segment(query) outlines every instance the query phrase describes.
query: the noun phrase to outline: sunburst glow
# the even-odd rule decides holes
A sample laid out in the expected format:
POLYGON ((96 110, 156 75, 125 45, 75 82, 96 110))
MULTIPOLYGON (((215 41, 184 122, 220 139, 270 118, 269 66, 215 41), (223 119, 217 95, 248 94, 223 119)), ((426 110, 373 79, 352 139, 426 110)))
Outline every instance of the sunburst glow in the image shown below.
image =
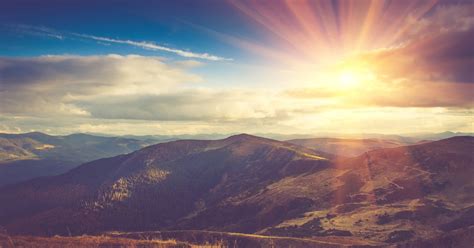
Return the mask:
POLYGON ((333 81, 338 82, 334 86, 339 89, 344 90, 348 89, 353 90, 358 87, 367 87, 371 86, 376 78, 375 74, 370 68, 371 66, 366 63, 355 61, 349 62, 343 63, 335 67, 333 75, 334 75, 335 80, 333 81))
POLYGON ((339 82, 340 86, 345 87, 351 87, 355 86, 361 82, 361 80, 360 75, 358 75, 355 73, 351 71, 343 71, 339 76, 339 82))

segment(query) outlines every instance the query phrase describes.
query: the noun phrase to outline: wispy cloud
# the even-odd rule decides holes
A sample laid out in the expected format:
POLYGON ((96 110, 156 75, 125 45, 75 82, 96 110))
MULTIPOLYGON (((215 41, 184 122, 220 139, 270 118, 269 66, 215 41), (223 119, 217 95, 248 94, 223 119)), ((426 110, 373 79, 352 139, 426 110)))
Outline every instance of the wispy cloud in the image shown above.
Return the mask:
POLYGON ((8 30, 12 30, 15 32, 26 35, 41 36, 52 38, 60 40, 64 40, 65 36, 60 32, 56 30, 47 27, 39 26, 33 26, 20 24, 16 24, 14 25, 1 25, 0 27, 7 28, 8 30))
POLYGON ((178 49, 162 46, 151 42, 126 40, 116 39, 106 37, 92 36, 94 35, 79 34, 75 33, 76 36, 103 42, 106 42, 120 44, 124 44, 133 46, 149 50, 162 51, 173 53, 183 57, 190 58, 195 58, 216 61, 233 60, 231 59, 209 54, 207 53, 197 53, 189 51, 178 49))
POLYGON ((153 42, 147 41, 136 41, 125 39, 121 39, 106 37, 98 36, 87 34, 76 33, 70 32, 63 32, 50 28, 41 26, 19 25, 15 25, 11 26, 6 26, 15 31, 23 34, 32 35, 43 36, 56 39, 63 40, 67 38, 71 38, 76 37, 95 41, 99 44, 103 45, 107 45, 111 43, 128 45, 136 47, 143 49, 155 51, 161 51, 175 54, 182 57, 199 59, 213 61, 230 61, 234 59, 232 59, 206 53, 199 53, 186 50, 182 49, 173 48, 165 46, 160 45, 153 42))

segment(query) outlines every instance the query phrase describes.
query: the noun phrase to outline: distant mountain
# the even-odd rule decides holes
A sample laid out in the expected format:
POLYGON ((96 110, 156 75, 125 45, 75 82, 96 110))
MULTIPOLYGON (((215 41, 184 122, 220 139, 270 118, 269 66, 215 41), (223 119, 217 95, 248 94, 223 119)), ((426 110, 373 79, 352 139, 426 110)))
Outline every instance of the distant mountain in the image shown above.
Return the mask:
POLYGON ((140 140, 152 140, 160 142, 160 143, 178 140, 189 139, 210 140, 221 139, 229 136, 231 135, 225 134, 180 134, 176 135, 129 135, 119 136, 125 138, 130 138, 140 140))
POLYGON ((335 237, 355 241, 380 242, 388 244, 429 240, 454 232, 458 235, 467 228, 474 225, 474 153, 474 137, 457 137, 429 143, 370 151, 354 158, 342 158, 289 143, 247 135, 236 135, 225 139, 212 141, 184 140, 153 145, 132 153, 86 163, 64 174, 0 188, 0 222, 10 233, 35 234, 69 234, 98 233, 115 230, 127 231, 168 230, 209 230, 298 237, 335 237))
POLYGON ((131 152, 142 148, 156 142, 147 140, 140 141, 135 139, 111 137, 103 137, 84 134, 75 134, 64 136, 53 136, 38 132, 18 134, 0 134, 0 185, 22 181, 39 176, 56 175, 65 172, 74 167, 83 163, 101 158, 114 156, 131 152))
POLYGON ((410 143, 415 142, 419 140, 419 138, 415 138, 410 136, 405 136, 389 134, 364 133, 328 133, 320 132, 322 133, 310 134, 280 134, 272 133, 256 134, 259 136, 265 137, 282 141, 289 140, 302 139, 325 138, 348 139, 376 139, 397 141, 410 143))
MULTIPOLYGON (((440 133, 411 133, 399 135, 391 134, 363 133, 325 133, 323 132, 315 134, 290 134, 268 133, 256 133, 252 135, 282 141, 289 140, 323 138, 327 139, 332 138, 338 139, 367 140, 373 139, 378 140, 385 140, 399 142, 402 144, 414 144, 421 141, 432 141, 459 136, 473 136, 474 133, 456 132, 447 131, 440 133)), ((178 140, 189 139, 210 140, 221 139, 236 134, 234 133, 226 133, 190 134, 162 135, 130 135, 116 136, 108 134, 94 133, 89 133, 92 135, 106 137, 117 137, 135 139, 149 142, 160 143, 178 140)))
POLYGON ((474 136, 474 133, 464 132, 455 132, 448 131, 440 133, 409 133, 397 135, 395 134, 388 134, 366 133, 326 133, 322 132, 314 134, 288 134, 266 133, 261 133, 256 135, 269 138, 283 141, 286 140, 304 139, 323 138, 350 139, 370 139, 387 140, 399 142, 409 144, 413 144, 422 141, 434 141, 453 137, 462 136, 474 136))
POLYGON ((435 133, 415 134, 407 134, 410 136, 415 138, 419 140, 436 140, 445 139, 453 137, 464 136, 474 136, 474 133, 462 132, 457 132, 446 131, 446 132, 439 133, 435 133))
POLYGON ((384 148, 390 148, 414 144, 413 142, 398 140, 370 139, 353 139, 331 138, 312 138, 308 139, 298 139, 288 140, 287 142, 295 144, 317 150, 322 151, 336 155, 341 156, 350 157, 357 156, 369 151, 384 148))

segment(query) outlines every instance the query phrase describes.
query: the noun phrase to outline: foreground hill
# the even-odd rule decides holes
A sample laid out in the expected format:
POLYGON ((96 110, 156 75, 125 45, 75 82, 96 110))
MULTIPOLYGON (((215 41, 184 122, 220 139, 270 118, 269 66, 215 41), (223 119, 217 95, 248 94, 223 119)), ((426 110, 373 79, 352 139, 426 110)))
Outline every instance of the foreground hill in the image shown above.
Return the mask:
POLYGON ((411 145, 415 143, 414 141, 399 140, 379 139, 355 139, 333 138, 310 138, 306 139, 296 139, 288 140, 287 142, 295 144, 317 150, 322 151, 340 156, 348 157, 352 157, 360 155, 366 152, 378 149, 398 147, 402 146, 411 145))
POLYGON ((140 141, 126 138, 107 137, 103 137, 84 134, 75 134, 64 136, 53 136, 37 132, 32 133, 18 134, 0 134, 0 185, 17 182, 40 176, 57 175, 65 172, 74 167, 83 163, 101 158, 114 156, 131 152, 142 148, 155 142, 151 140, 144 140, 140 141))
POLYGON ((129 154, 90 162, 61 175, 0 188, 0 223, 12 234, 91 234, 114 230, 129 231, 164 230, 208 230, 315 239, 338 237, 338 241, 398 243, 429 240, 455 232, 460 236, 464 235, 462 231, 473 225, 474 185, 472 179, 474 175, 474 137, 459 137, 417 145, 375 150, 353 158, 343 159, 292 144, 248 135, 236 135, 226 139, 211 141, 185 140, 154 145, 129 154))

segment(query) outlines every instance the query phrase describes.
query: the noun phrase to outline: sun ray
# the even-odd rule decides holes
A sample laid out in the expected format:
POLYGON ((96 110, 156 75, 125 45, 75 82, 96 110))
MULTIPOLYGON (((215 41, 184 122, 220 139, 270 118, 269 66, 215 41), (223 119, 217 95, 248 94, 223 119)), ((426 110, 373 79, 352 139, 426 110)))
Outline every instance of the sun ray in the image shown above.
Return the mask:
POLYGON ((279 37, 281 43, 285 43, 287 55, 299 58, 302 63, 319 63, 313 61, 334 61, 334 57, 343 58, 357 53, 399 45, 401 39, 409 29, 412 21, 420 19, 436 5, 437 0, 421 1, 372 1, 366 0, 356 1, 352 0, 342 1, 336 1, 322 0, 318 1, 296 0, 284 0, 271 2, 248 0, 229 0, 232 5, 258 23, 262 28, 279 37))

